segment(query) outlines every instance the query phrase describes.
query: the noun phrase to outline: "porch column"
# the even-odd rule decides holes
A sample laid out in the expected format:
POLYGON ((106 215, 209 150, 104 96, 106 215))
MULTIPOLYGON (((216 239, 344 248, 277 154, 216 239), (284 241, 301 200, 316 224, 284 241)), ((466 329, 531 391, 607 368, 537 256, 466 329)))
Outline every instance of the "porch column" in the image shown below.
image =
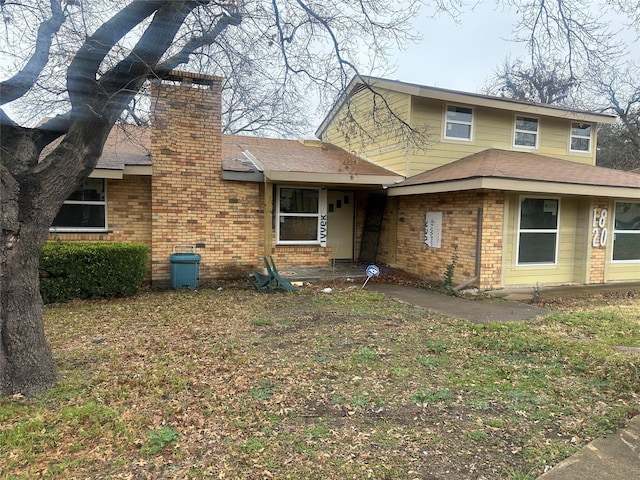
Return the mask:
POLYGON ((265 188, 264 195, 264 200, 265 204, 264 209, 264 255, 268 256, 272 255, 273 251, 272 247, 273 243, 272 237, 273 227, 273 184, 265 178, 264 187, 265 188))

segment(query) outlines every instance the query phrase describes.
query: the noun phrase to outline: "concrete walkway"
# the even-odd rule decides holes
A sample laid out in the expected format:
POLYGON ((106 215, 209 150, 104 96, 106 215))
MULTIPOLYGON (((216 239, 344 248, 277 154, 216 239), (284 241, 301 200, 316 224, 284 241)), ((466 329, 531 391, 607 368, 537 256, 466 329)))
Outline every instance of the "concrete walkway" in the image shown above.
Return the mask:
POLYGON ((524 303, 497 298, 468 299, 447 295, 429 290, 392 284, 378 283, 372 281, 365 287, 369 290, 379 292, 397 300, 424 308, 450 317, 466 319, 475 323, 482 323, 529 320, 550 313, 545 309, 524 303))
POLYGON ((627 427, 605 437, 594 440, 578 452, 565 460, 537 479, 541 480, 604 480, 608 479, 623 480, 640 479, 640 415, 630 421, 627 427))
MULTIPOLYGON (((640 480, 640 415, 630 421, 627 427, 605 437, 594 440, 578 452, 565 460, 538 478, 538 480, 640 480)), ((501 299, 497 298, 470 300, 446 295, 423 289, 380 283, 370 282, 366 288, 386 295, 399 301, 418 306, 443 315, 458 318, 463 318, 473 322, 480 323, 528 320, 549 313, 547 310, 509 299, 514 297, 508 295, 501 299)))

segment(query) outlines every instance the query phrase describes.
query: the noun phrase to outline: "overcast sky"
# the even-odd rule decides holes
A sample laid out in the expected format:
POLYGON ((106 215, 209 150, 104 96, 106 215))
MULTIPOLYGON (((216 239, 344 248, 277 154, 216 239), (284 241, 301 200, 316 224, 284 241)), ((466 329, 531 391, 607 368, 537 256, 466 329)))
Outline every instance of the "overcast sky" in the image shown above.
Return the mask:
MULTIPOLYGON (((465 12, 459 16, 457 22, 447 15, 431 18, 423 15, 415 21, 414 28, 422 34, 422 41, 417 45, 412 45, 404 52, 400 52, 396 59, 397 71, 385 77, 407 82, 478 93, 508 55, 513 59, 527 56, 525 45, 512 41, 514 36, 513 28, 520 18, 514 9, 501 5, 497 6, 492 2, 482 2, 473 9, 465 8, 465 12)), ((619 31, 619 38, 627 42, 629 58, 639 61, 640 55, 640 42, 635 31, 628 24, 629 20, 626 15, 609 13, 605 17, 609 21, 614 31, 619 31)))
POLYGON ((422 34, 422 41, 417 45, 412 45, 396 58, 397 68, 396 73, 388 76, 394 79, 414 83, 469 92, 479 92, 489 77, 509 54, 512 58, 526 55, 526 50, 521 44, 507 40, 514 37, 512 29, 518 19, 515 13, 490 3, 478 5, 473 11, 467 11, 459 17, 457 23, 449 15, 442 15, 434 19, 424 16, 416 20, 414 28, 422 34))

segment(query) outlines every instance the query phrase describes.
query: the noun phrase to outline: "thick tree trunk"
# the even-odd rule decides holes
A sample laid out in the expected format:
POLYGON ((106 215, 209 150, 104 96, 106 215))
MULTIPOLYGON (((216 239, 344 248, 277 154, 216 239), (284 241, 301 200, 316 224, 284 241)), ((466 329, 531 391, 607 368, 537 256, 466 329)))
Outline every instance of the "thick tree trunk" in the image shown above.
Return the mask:
POLYGON ((0 188, 0 386, 0 395, 20 393, 26 395, 32 395, 42 392, 56 382, 56 372, 51 350, 45 337, 42 302, 39 290, 39 275, 38 266, 40 249, 46 239, 48 227, 40 223, 22 222, 22 207, 32 206, 30 202, 19 201, 20 188, 17 183, 0 164, 1 183, 0 188))
MULTIPOLYGON (((51 350, 45 338, 42 305, 39 289, 38 266, 38 243, 22 232, 14 245, 6 250, 7 255, 2 260, 2 275, 0 280, 2 291, 2 310, 0 314, 0 393, 5 395, 16 393, 31 395, 44 391, 56 381, 56 373, 51 350)), ((4 237, 3 242, 15 240, 4 237)))

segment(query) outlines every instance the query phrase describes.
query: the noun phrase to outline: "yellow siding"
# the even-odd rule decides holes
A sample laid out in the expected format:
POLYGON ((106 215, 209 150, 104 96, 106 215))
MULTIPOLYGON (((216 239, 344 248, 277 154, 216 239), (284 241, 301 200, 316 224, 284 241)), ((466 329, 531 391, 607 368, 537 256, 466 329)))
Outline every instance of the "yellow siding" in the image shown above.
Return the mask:
POLYGON ((575 233, 576 243, 574 253, 574 281, 577 283, 589 283, 589 268, 591 263, 590 256, 590 238, 591 228, 590 213, 592 208, 590 200, 583 198, 576 198, 577 205, 576 234, 575 233))
MULTIPOLYGON (((409 150, 401 135, 391 125, 398 122, 384 113, 384 102, 379 98, 375 99, 376 115, 371 114, 374 109, 374 98, 370 91, 364 90, 354 96, 350 112, 367 133, 366 138, 360 132, 346 127, 344 105, 325 133, 324 140, 361 155, 378 164, 406 176, 414 175, 452 162, 490 148, 509 150, 526 151, 591 165, 595 165, 595 148, 589 153, 569 152, 571 120, 539 116, 538 148, 532 149, 513 146, 515 113, 511 111, 487 108, 473 107, 473 128, 471 141, 444 139, 444 123, 447 101, 412 96, 381 89, 380 94, 385 96, 388 103, 402 119, 418 130, 426 130, 428 134, 427 144, 422 148, 409 150), (378 119, 378 125, 374 121, 374 117, 378 119)), ((595 146, 595 137, 591 142, 595 146)))
POLYGON ((518 220, 520 195, 511 194, 507 197, 509 205, 505 233, 504 286, 534 286, 538 284, 559 284, 579 282, 584 282, 584 268, 581 264, 585 262, 586 249, 585 244, 589 242, 585 235, 588 213, 584 207, 584 203, 572 197, 566 197, 560 198, 559 216, 559 238, 557 256, 557 263, 553 265, 533 265, 527 266, 517 265, 518 225, 518 220))
MULTIPOLYGON (((323 136, 323 140, 338 146, 348 151, 353 152, 397 173, 404 175, 407 170, 407 157, 405 153, 405 144, 402 140, 402 136, 396 129, 398 124, 397 120, 392 118, 381 97, 375 97, 369 90, 363 90, 353 96, 347 113, 347 107, 343 105, 323 136), (355 128, 345 120, 347 114, 351 115, 362 129, 355 128)), ((397 116, 408 123, 410 114, 410 96, 402 93, 381 90, 380 93, 397 116)))
POLYGON ((636 263, 615 263, 607 262, 605 270, 605 282, 626 281, 640 281, 640 264, 636 263))

